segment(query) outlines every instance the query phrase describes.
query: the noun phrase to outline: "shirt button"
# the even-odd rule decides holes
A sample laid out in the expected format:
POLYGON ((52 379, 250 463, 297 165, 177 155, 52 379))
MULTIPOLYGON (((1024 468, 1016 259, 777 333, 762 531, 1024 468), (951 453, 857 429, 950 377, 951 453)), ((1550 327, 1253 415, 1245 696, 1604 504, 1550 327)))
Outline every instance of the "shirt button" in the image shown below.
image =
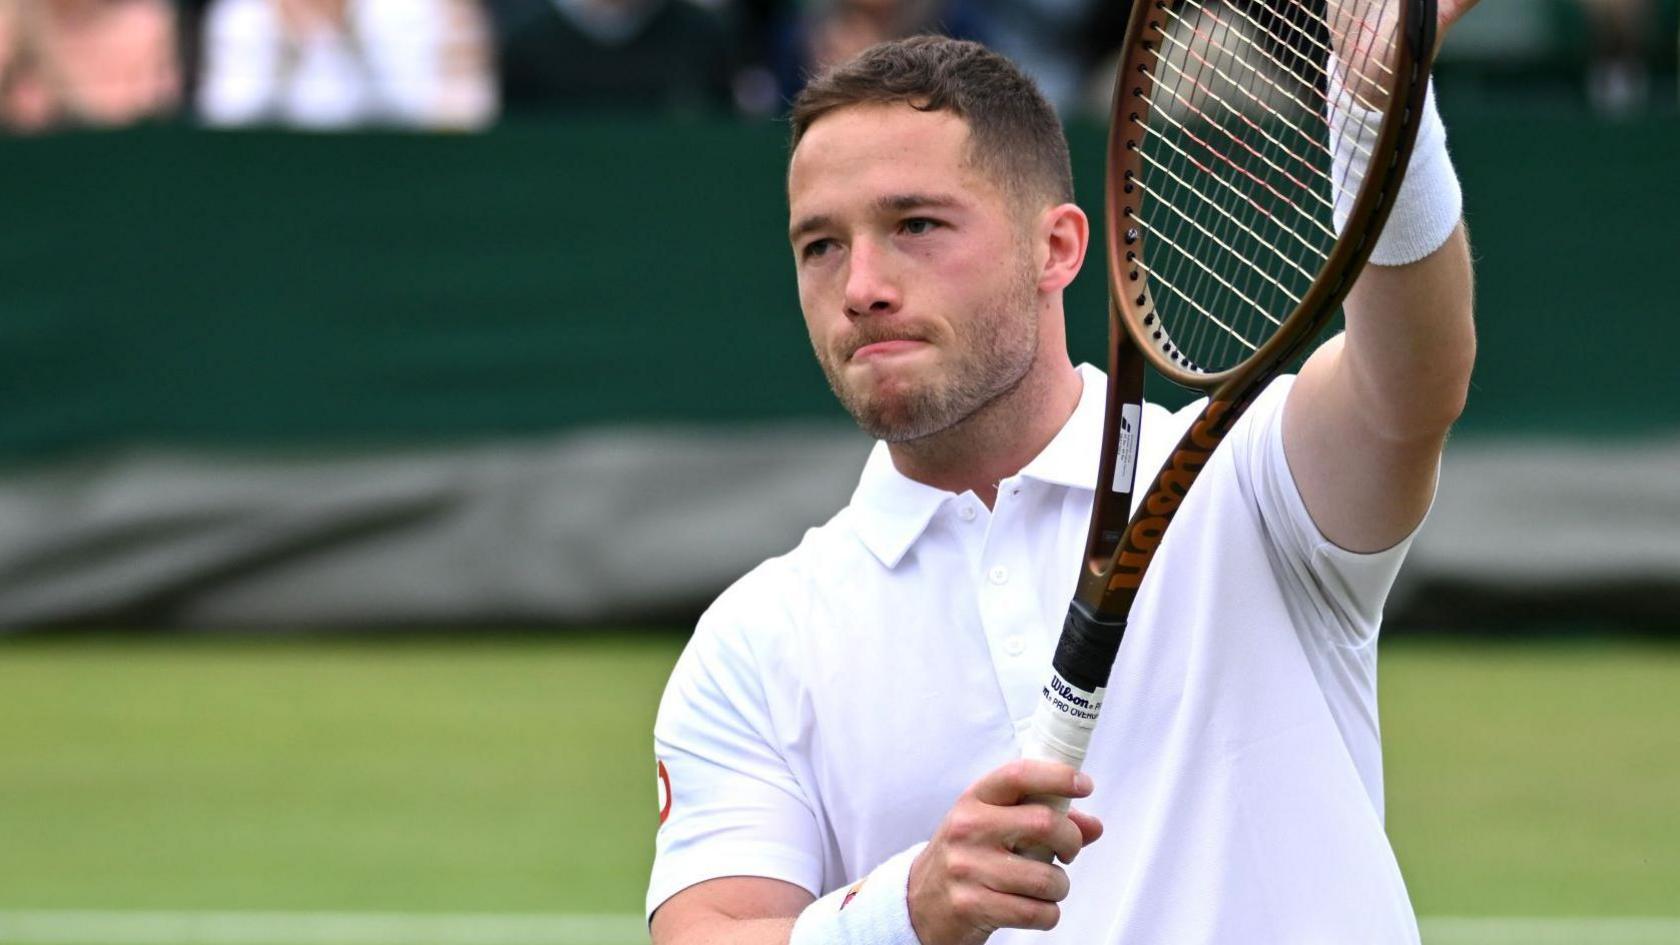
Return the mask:
POLYGON ((1009 572, 1007 568, 1002 566, 996 566, 991 569, 988 574, 988 578, 991 583, 995 585, 1002 585, 1008 582, 1009 572))
POLYGON ((1004 643, 1004 648, 1007 653, 1012 656, 1017 656, 1023 653, 1025 648, 1025 643, 1022 637, 1018 635, 1007 637, 1004 643))
POLYGON ((958 515, 964 521, 973 521, 976 517, 977 513, 972 506, 964 505, 959 510, 958 515))

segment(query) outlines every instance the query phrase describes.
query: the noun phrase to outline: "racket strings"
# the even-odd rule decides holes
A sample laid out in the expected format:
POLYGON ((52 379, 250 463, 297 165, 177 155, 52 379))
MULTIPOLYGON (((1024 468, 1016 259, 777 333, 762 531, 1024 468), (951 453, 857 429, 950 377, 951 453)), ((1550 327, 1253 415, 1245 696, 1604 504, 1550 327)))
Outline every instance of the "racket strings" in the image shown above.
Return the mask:
POLYGON ((1301 302, 1335 244, 1337 202, 1363 185, 1362 161, 1336 161, 1336 147, 1369 159, 1370 147, 1349 123, 1382 111, 1393 70, 1386 64, 1394 39, 1393 0, 1153 0, 1149 16, 1160 40, 1154 64, 1134 78, 1146 111, 1131 116, 1140 163, 1129 183, 1137 193, 1127 225, 1142 249, 1136 264, 1151 292, 1155 340, 1176 364, 1192 372, 1218 372, 1237 365, 1263 345, 1301 302))
MULTIPOLYGON (((1165 13, 1172 21, 1192 31, 1194 37, 1247 70, 1251 75, 1270 90, 1286 98, 1291 105, 1310 106, 1311 102, 1302 102, 1297 91, 1288 88, 1275 80, 1245 55, 1246 51, 1233 51, 1195 22, 1187 19, 1169 9, 1165 13)), ((1308 135, 1294 122, 1287 119, 1265 100, 1219 67, 1211 63, 1192 46, 1173 38, 1167 40, 1182 48, 1247 97, 1252 102, 1275 118, 1281 119, 1290 130, 1296 131, 1310 148, 1326 151, 1325 143, 1308 135)), ((1184 0, 1187 5, 1228 33, 1235 29, 1219 18, 1216 13, 1191 0, 1184 0)), ((1268 63, 1282 69, 1288 68, 1273 55, 1259 47, 1258 52, 1268 63)), ((1253 26, 1254 22, 1251 18, 1243 17, 1247 24, 1253 26)), ((1316 85, 1311 88, 1317 93, 1316 85)))
MULTIPOLYGON (((1279 103, 1284 109, 1297 110, 1302 99, 1262 72, 1238 50, 1253 45, 1253 38, 1231 30, 1227 22, 1212 16, 1209 27, 1165 7, 1174 45, 1191 53, 1176 64, 1167 56, 1172 75, 1157 75, 1150 117, 1160 116, 1168 126, 1157 136, 1170 153, 1166 157, 1176 179, 1193 173, 1216 187, 1190 188, 1192 194, 1206 200, 1210 189, 1220 195, 1207 203, 1216 215, 1213 232, 1197 229, 1182 242, 1166 239, 1168 255, 1189 266, 1185 287, 1173 293, 1217 300, 1223 309, 1240 303, 1246 314, 1262 315, 1270 308, 1286 311, 1274 298, 1256 301, 1252 275, 1257 273, 1279 288, 1289 273, 1272 261, 1289 257, 1277 248, 1285 234, 1315 254, 1320 235, 1302 236, 1303 222, 1318 223, 1291 198, 1250 169, 1251 156, 1240 152, 1234 157, 1176 120, 1160 100, 1162 90, 1178 104, 1191 99, 1178 89, 1186 84, 1211 91, 1212 81, 1202 81, 1209 71, 1274 117, 1283 113, 1266 100, 1284 91, 1279 103), (1231 243, 1255 243, 1265 253, 1234 251, 1231 243), (1216 267, 1230 269, 1244 287, 1217 275, 1216 267), (1207 245, 1212 237, 1225 258, 1217 258, 1207 245), (1223 294, 1209 292, 1210 284, 1228 290, 1223 294), (1173 137, 1186 141, 1182 148, 1173 137)), ((1224 362, 1258 348, 1277 318, 1215 320, 1203 318, 1190 321, 1190 336, 1175 327, 1173 333, 1191 364, 1219 370, 1224 362)), ((1192 105, 1186 112, 1190 121, 1216 128, 1226 139, 1239 140, 1238 133, 1192 105)), ((1172 215, 1181 220, 1203 215, 1178 211, 1172 215)), ((1163 207, 1175 205, 1171 198, 1154 201, 1163 207)))
MULTIPOLYGON (((1311 185, 1300 180, 1287 170, 1279 166, 1262 152, 1257 150, 1240 136, 1230 131, 1220 124, 1214 123, 1214 127, 1240 149, 1260 160, 1272 170, 1281 175, 1308 197, 1327 207, 1331 206, 1330 202, 1314 190, 1311 185)), ((1205 88, 1198 79, 1191 77, 1192 82, 1202 94, 1228 109, 1229 105, 1221 100, 1217 94, 1205 88)), ((1174 88, 1168 87, 1168 93, 1177 104, 1193 108, 1193 104, 1174 88)), ((1250 129, 1289 154, 1286 148, 1272 140, 1261 127, 1255 126, 1250 129)), ((1321 171, 1311 165, 1306 165, 1313 171, 1328 179, 1321 171)), ((1168 113, 1162 114, 1169 122, 1174 121, 1168 113)), ((1243 118, 1242 114, 1232 111, 1233 117, 1243 118)))
MULTIPOLYGON (((1242 92, 1249 100, 1290 129, 1295 130, 1309 148, 1327 157, 1331 153, 1324 139, 1309 135, 1294 122, 1286 118, 1260 97, 1251 92, 1217 66, 1212 66, 1214 73, 1242 92)), ((1229 53, 1272 90, 1290 97, 1297 104, 1303 104, 1290 92, 1245 58, 1229 49, 1199 28, 1192 26, 1195 35, 1223 53, 1229 53)), ((1312 89, 1318 105, 1329 105, 1332 97, 1317 85, 1320 78, 1331 84, 1330 73, 1310 59, 1302 61, 1317 75, 1311 83, 1303 83, 1303 87, 1312 89)), ((1330 179, 1322 170, 1268 135, 1258 126, 1254 126, 1256 132, 1297 160, 1313 169, 1324 180, 1330 179)), ((1195 0, 1184 0, 1185 5, 1199 11, 1227 30, 1231 28, 1212 10, 1204 7, 1195 0)), ((1268 63, 1280 69, 1291 69, 1261 45, 1258 50, 1268 63)), ((1206 60, 1198 51, 1167 34, 1168 42, 1176 44, 1205 64, 1206 60)), ((1260 30, 1262 25, 1239 6, 1235 10, 1248 26, 1260 30)), ((1361 96, 1351 95, 1352 102, 1370 110, 1380 110, 1361 96)), ((1369 159, 1371 151, 1361 143, 1355 142, 1356 151, 1365 159, 1369 159)), ((1163 12, 1176 21, 1184 22, 1183 17, 1168 8, 1163 12)), ((1191 77, 1205 95, 1210 92, 1199 80, 1191 77)), ((1323 49, 1322 44, 1313 41, 1314 46, 1323 49)), ((1161 60, 1173 65, 1170 58, 1161 60)))
MULTIPOLYGON (((1216 214, 1253 238, 1310 280, 1313 274, 1300 266, 1292 254, 1274 245, 1244 221, 1222 207, 1212 198, 1167 166, 1163 164, 1147 153, 1140 156, 1144 162, 1168 177, 1172 182, 1204 201, 1216 214)), ((1248 198, 1247 203, 1257 212, 1268 216, 1276 222, 1278 228, 1292 237, 1299 245, 1300 249, 1320 262, 1327 260, 1327 254, 1321 252, 1318 244, 1302 236, 1282 221, 1277 221, 1263 204, 1248 198)), ((1163 193, 1161 205, 1185 219, 1192 219, 1163 193)), ((1162 143, 1194 163, 1194 159, 1185 154, 1169 139, 1162 137, 1162 143)), ((1146 185, 1138 184, 1138 188, 1148 191, 1146 185)), ((1199 169, 1207 169, 1197 164, 1199 169)))
MULTIPOLYGON (((1242 122, 1248 130, 1256 134, 1291 158, 1307 172, 1326 180, 1330 179, 1319 166, 1274 137, 1239 108, 1230 104, 1227 100, 1196 77, 1186 75, 1195 87, 1195 91, 1219 104, 1230 116, 1242 122)), ((1250 96, 1252 102, 1274 118, 1283 118, 1280 114, 1262 99, 1250 96)), ((1167 41, 1180 46, 1188 54, 1200 59, 1200 54, 1169 36, 1167 41)), ((1168 58, 1160 61, 1180 75, 1185 75, 1180 67, 1168 58)), ((1190 102, 1178 93, 1175 88, 1171 92, 1177 102, 1189 106, 1190 102)), ((1234 80, 1216 68, 1214 73, 1234 85, 1234 80)), ((1295 181, 1300 186, 1307 189, 1310 185, 1295 181)), ((1317 143, 1308 141, 1309 146, 1317 143)))
MULTIPOLYGON (((1336 233, 1312 212, 1301 207, 1293 197, 1279 191, 1272 183, 1222 152, 1165 112, 1159 112, 1156 117, 1163 119, 1194 144, 1212 154, 1248 183, 1264 190, 1280 205, 1295 211, 1305 223, 1315 226, 1326 235, 1333 239, 1336 233)), ((1259 156, 1259 152, 1210 120, 1208 123, 1231 137, 1247 151, 1259 156)), ((1329 209, 1333 204, 1316 194, 1312 194, 1324 208, 1329 209)), ((1160 134, 1155 129, 1145 126, 1146 133, 1160 134)), ((1205 165, 1199 165, 1202 170, 1206 170, 1205 165)), ((1244 196, 1254 196, 1250 193, 1244 196)))
MULTIPOLYGON (((1275 326, 1282 324, 1280 319, 1269 313, 1265 307, 1252 299, 1239 288, 1233 285, 1214 268, 1191 257, 1199 269, 1199 274, 1208 277, 1229 291, 1252 309, 1264 320, 1275 326)), ((1141 229, 1167 244, 1176 251, 1184 252, 1183 248, 1174 243, 1167 234, 1140 220, 1139 224, 1141 229)), ((1256 346, 1238 333, 1231 333, 1252 350, 1256 346)), ((1224 244, 1215 237, 1215 241, 1224 249, 1224 244)), ((1296 303, 1300 301, 1298 297, 1290 296, 1296 303)), ((1288 289, 1279 289, 1288 295, 1288 289)))
POLYGON ((1207 321, 1223 330, 1240 344, 1252 351, 1257 349, 1257 345, 1248 341, 1237 331, 1197 303, 1193 296, 1179 289, 1163 277, 1150 271, 1147 265, 1139 262, 1140 269, 1148 275, 1153 283, 1167 289, 1204 317, 1207 321))
MULTIPOLYGON (((1297 11, 1315 28, 1311 31, 1301 30, 1300 37, 1327 61, 1336 58, 1334 50, 1323 37, 1343 37, 1346 42, 1346 33, 1324 18, 1317 16, 1303 6, 1297 6, 1297 11)), ((1320 78, 1328 80, 1331 72, 1316 58, 1302 58, 1302 63, 1313 71, 1320 78)), ((1256 30, 1271 32, 1239 5, 1234 8, 1235 14, 1256 30)), ((1378 37, 1378 32, 1361 17, 1351 16, 1360 32, 1368 37, 1378 37)), ((1380 106, 1356 94, 1354 99, 1367 109, 1378 110, 1380 106)), ((1272 64, 1289 69, 1281 62, 1262 47, 1261 52, 1272 64)), ((1200 11, 1207 10, 1198 0, 1181 0, 1184 4, 1200 11)), ((1386 75, 1392 75, 1392 71, 1381 59, 1372 63, 1386 75)), ((1350 11, 1360 3, 1346 3, 1338 5, 1338 11, 1350 11)), ((1385 97, 1381 85, 1375 85, 1376 97, 1385 97)), ((1217 21, 1221 22, 1213 11, 1205 11, 1217 21)), ((1320 99, 1327 97, 1314 85, 1320 99)), ((1367 6, 1377 5, 1369 0, 1367 6)))
MULTIPOLYGON (((1241 252, 1230 246, 1216 234, 1172 204, 1165 204, 1167 209, 1221 249, 1241 258, 1241 252)), ((1302 299, 1290 291, 1288 287, 1244 257, 1242 260, 1259 273, 1280 292, 1286 295, 1293 302, 1299 304, 1302 299)), ((1313 274, 1303 269, 1293 260, 1280 256, 1285 259, 1286 263, 1310 280, 1313 274)), ((1277 324, 1277 320, 1256 303, 1249 301, 1258 309, 1267 320, 1277 324)), ((1140 189, 1147 195, 1150 191, 1140 185, 1140 189)), ((1148 228, 1148 224, 1140 222, 1143 227, 1148 228)), ((1198 265, 1206 265, 1198 261, 1198 265)))

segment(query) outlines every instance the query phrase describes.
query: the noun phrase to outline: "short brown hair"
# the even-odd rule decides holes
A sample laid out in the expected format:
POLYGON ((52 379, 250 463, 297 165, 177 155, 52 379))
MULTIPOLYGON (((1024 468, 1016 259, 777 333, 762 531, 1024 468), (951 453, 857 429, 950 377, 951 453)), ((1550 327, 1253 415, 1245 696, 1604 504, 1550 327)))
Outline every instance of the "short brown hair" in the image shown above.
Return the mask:
POLYGON ((810 81, 794 100, 791 113, 792 145, 795 149, 814 121, 835 110, 853 105, 903 103, 922 111, 950 111, 967 122, 972 159, 1015 197, 1041 197, 1060 204, 1074 198, 1070 159, 1065 134, 1056 113, 1033 82, 1009 60, 979 44, 937 36, 918 36, 879 44, 810 81))

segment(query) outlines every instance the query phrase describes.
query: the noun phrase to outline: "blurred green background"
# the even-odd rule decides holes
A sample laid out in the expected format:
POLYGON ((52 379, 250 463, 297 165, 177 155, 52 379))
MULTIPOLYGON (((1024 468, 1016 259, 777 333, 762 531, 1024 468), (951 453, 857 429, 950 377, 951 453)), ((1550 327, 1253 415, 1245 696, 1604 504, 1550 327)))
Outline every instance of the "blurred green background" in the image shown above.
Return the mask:
MULTIPOLYGON (((173 128, 8 143, 0 191, 11 224, 0 240, 8 315, 0 327, 0 389, 16 407, 0 416, 0 469, 138 444, 321 449, 459 442, 600 426, 828 420, 841 416, 808 350, 785 236, 784 129, 778 126, 625 118, 513 122, 473 138, 409 138, 373 133, 314 138, 266 131, 221 136, 173 128)), ((1619 121, 1573 106, 1488 103, 1442 93, 1476 253, 1483 352, 1463 433, 1607 436, 1680 429, 1680 388, 1636 381, 1662 372, 1661 354, 1680 344, 1672 277, 1680 193, 1673 185, 1680 127, 1670 115, 1619 121)), ((1066 299, 1074 357, 1106 364, 1105 278, 1096 246, 1066 299)), ((1105 131, 1088 121, 1070 127, 1080 201, 1100 221, 1105 131)), ((1159 383, 1150 395, 1177 404, 1186 395, 1159 383)))

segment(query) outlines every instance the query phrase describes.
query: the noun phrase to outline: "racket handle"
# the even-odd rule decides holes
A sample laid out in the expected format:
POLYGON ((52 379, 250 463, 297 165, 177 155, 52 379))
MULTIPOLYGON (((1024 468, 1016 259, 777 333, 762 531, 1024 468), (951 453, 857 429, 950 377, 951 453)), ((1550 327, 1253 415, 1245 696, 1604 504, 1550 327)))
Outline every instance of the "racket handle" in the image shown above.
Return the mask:
MULTIPOLYGON (((1077 600, 1071 604, 1053 662, 1053 670, 1042 692, 1031 723, 1023 737, 1022 757, 1057 762, 1081 768, 1103 703, 1105 684, 1127 622, 1124 618, 1114 621, 1100 619, 1077 600)), ((1023 802, 1042 804, 1064 814, 1071 803, 1065 796, 1028 796, 1023 802)), ((1043 862, 1051 862, 1052 852, 1046 847, 1017 848, 1016 853, 1043 862)))
MULTIPOLYGON (((1056 706, 1056 702, 1067 704, 1065 699, 1056 699, 1053 687, 1061 678, 1053 672, 1051 683, 1046 685, 1031 725, 1024 736, 1022 756, 1029 759, 1053 761, 1070 765, 1077 769, 1081 767, 1089 740, 1090 730, 1070 723, 1068 712, 1056 706)), ((1059 814, 1065 814, 1070 806, 1070 799, 1060 795, 1028 795, 1022 802, 1047 806, 1059 814)), ((1017 854, 1045 863, 1052 862, 1053 852, 1048 846, 1028 846, 1015 849, 1017 854)), ((1100 706, 1100 690, 1097 699, 1100 706)))

